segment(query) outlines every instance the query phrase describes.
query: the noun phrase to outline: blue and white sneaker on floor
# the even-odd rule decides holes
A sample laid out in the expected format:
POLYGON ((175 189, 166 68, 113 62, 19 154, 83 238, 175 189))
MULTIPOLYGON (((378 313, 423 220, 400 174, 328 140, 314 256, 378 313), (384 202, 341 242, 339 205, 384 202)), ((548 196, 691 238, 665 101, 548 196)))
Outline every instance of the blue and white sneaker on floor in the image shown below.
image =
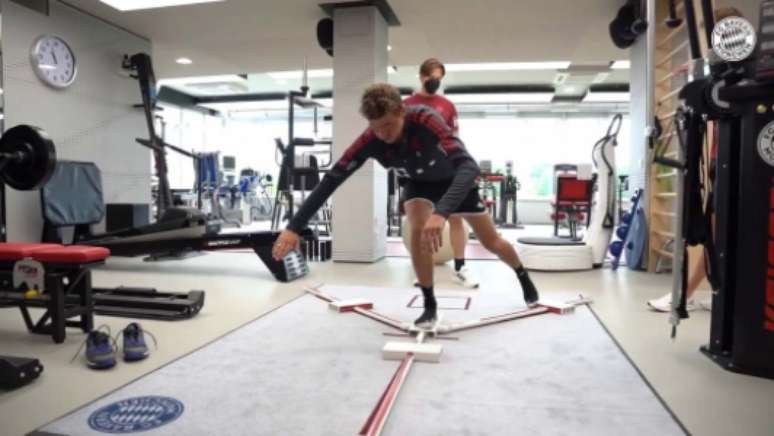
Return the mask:
POLYGON ((87 366, 93 369, 106 369, 111 368, 116 365, 116 348, 115 343, 110 334, 110 330, 108 326, 102 326, 90 332, 85 341, 81 345, 72 360, 73 362, 80 353, 85 344, 86 350, 85 354, 87 366))
POLYGON ((133 322, 126 326, 120 333, 123 339, 123 356, 125 361, 130 362, 142 360, 149 356, 149 350, 145 340, 145 334, 148 334, 153 340, 155 345, 157 343, 155 338, 151 333, 146 331, 137 323, 133 322))

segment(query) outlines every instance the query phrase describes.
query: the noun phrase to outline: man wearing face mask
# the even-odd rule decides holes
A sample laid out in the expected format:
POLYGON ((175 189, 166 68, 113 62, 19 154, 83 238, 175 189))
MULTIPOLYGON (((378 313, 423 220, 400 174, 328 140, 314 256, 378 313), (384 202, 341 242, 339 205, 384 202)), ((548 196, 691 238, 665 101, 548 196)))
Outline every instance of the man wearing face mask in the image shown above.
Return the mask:
MULTIPOLYGON (((439 94, 441 82, 445 75, 445 67, 438 59, 430 58, 422 63, 419 70, 420 79, 422 86, 420 91, 403 101, 407 106, 420 105, 428 106, 438 113, 453 132, 454 136, 458 136, 458 119, 456 107, 451 101, 439 94)), ((478 288, 479 283, 465 266, 465 248, 468 238, 461 216, 451 216, 448 220, 452 250, 454 255, 454 267, 453 280, 468 288, 478 288)))

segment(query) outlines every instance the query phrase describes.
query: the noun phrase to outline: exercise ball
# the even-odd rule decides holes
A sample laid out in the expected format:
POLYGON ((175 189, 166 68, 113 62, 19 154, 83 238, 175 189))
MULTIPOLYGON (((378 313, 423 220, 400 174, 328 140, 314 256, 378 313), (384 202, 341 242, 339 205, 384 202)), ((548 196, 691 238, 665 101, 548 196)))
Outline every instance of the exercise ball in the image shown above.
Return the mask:
MULTIPOLYGON (((433 262, 437 265, 443 264, 453 259, 454 255, 449 234, 450 228, 448 221, 447 221, 442 232, 442 239, 443 243, 437 252, 433 254, 433 262)), ((412 230, 409 222, 404 216, 402 223, 402 238, 406 250, 410 252, 411 248, 411 239, 410 241, 412 230)), ((469 226, 463 219, 463 226, 465 230, 465 234, 469 235, 469 226)))

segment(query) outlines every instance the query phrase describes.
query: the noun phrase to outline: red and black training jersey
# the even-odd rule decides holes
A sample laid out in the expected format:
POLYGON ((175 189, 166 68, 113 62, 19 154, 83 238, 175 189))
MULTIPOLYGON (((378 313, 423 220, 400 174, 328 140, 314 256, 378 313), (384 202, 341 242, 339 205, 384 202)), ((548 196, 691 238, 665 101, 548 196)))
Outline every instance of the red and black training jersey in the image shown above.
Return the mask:
POLYGON ((449 189, 435 206, 435 213, 447 217, 456 210, 465 197, 475 185, 475 180, 481 171, 474 159, 469 155, 462 142, 458 139, 437 112, 426 106, 407 106, 402 137, 398 142, 391 144, 379 140, 369 128, 355 140, 312 192, 288 224, 288 229, 298 232, 306 226, 309 220, 342 183, 369 159, 375 159, 385 168, 395 170, 399 177, 422 182, 451 182, 449 189))
POLYGON ((425 95, 417 93, 405 99, 404 104, 408 106, 421 105, 428 106, 436 111, 443 118, 445 122, 454 133, 458 132, 458 114, 455 106, 451 101, 444 97, 436 94, 430 95, 425 95))

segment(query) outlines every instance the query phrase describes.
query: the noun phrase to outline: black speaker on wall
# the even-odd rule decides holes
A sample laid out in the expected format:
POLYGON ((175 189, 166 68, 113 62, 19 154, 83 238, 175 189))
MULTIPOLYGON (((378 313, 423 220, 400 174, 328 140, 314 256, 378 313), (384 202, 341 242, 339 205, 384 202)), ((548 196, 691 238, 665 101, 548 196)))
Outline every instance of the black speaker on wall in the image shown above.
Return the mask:
POLYGON ((625 4, 619 9, 616 16, 609 25, 609 32, 612 40, 617 47, 621 49, 629 48, 636 40, 638 36, 646 32, 648 24, 646 20, 646 3, 642 0, 627 0, 625 4))
POLYGON ((333 39, 333 20, 330 18, 325 18, 318 21, 317 26, 317 37, 320 47, 324 49, 332 58, 334 54, 333 39))

